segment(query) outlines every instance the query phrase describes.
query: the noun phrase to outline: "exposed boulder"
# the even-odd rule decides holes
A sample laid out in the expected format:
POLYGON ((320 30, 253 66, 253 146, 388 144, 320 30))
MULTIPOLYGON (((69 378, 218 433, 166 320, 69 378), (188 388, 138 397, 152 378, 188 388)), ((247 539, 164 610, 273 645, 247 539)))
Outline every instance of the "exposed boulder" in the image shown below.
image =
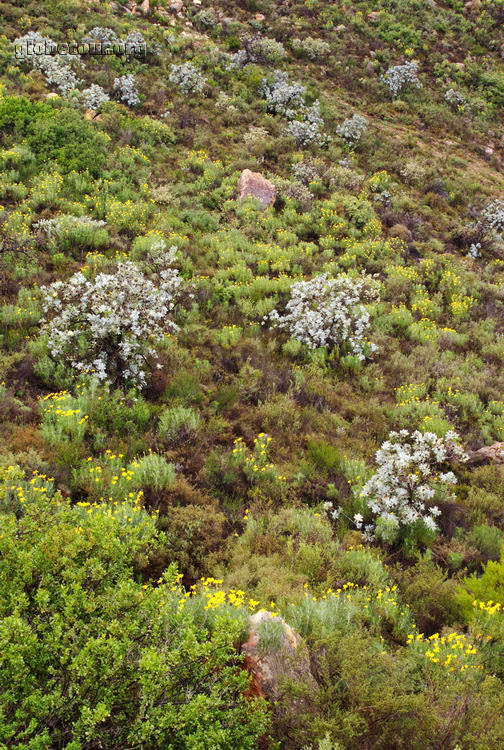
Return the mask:
POLYGON ((250 196, 258 200, 261 204, 263 209, 274 203, 276 195, 276 187, 260 173, 245 169, 241 174, 238 186, 241 201, 250 196))
POLYGON ((504 464, 504 442, 497 442, 489 446, 485 446, 471 453, 468 460, 468 464, 473 466, 491 463, 496 464, 504 464))
MULTIPOLYGON (((281 700, 287 683, 291 681, 304 688, 307 696, 313 697, 319 690, 311 671, 308 650, 300 635, 280 617, 266 611, 262 610, 249 617, 249 639, 241 646, 245 656, 245 664, 252 677, 251 693, 263 697, 273 702, 281 700)), ((308 698, 297 696, 294 700, 290 698, 285 701, 282 710, 293 717, 301 710, 306 709, 308 698)))

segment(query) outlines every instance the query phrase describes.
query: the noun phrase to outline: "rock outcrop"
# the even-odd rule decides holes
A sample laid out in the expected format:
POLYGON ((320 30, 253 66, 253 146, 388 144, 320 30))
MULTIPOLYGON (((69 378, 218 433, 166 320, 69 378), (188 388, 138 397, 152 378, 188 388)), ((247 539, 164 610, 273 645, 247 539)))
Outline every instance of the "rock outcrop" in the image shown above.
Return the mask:
MULTIPOLYGON (((250 617, 249 622, 250 627, 248 640, 241 646, 245 656, 245 664, 252 677, 251 693, 263 697, 273 702, 281 700, 288 682, 293 682, 305 688, 302 692, 311 698, 318 692, 318 686, 311 672, 308 650, 300 635, 280 617, 266 611, 261 610, 250 617), (272 631, 268 638, 265 634, 267 628, 272 631)), ((285 701, 282 710, 293 716, 299 711, 306 707, 307 698, 297 696, 294 700, 290 698, 285 701)))
POLYGON ((260 173, 245 169, 241 174, 238 186, 241 201, 250 196, 251 196, 259 201, 263 209, 274 203, 276 195, 276 187, 260 173))
POLYGON ((504 442, 497 442, 489 446, 485 446, 471 453, 468 459, 468 464, 474 466, 492 463, 493 464, 504 464, 504 442))

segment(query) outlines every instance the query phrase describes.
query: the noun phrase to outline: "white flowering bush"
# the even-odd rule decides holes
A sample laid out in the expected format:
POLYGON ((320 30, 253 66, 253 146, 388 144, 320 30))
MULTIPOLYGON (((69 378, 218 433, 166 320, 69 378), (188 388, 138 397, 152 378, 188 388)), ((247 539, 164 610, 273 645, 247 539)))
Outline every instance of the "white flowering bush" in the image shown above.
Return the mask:
POLYGON ((135 77, 133 74, 129 74, 118 77, 114 79, 113 90, 119 100, 131 107, 139 104, 140 100, 135 77))
POLYGON ((176 294, 181 281, 177 270, 165 267, 175 259, 173 251, 164 257, 164 268, 150 278, 143 274, 135 263, 129 262, 118 263, 114 273, 100 273, 90 281, 80 271, 66 281, 58 281, 47 287, 42 287, 44 320, 43 332, 47 333, 49 354, 54 359, 61 359, 77 373, 93 371, 99 380, 120 379, 137 386, 146 385, 145 369, 147 358, 155 353, 151 343, 179 329, 171 319, 176 294))
POLYGON ((407 62, 407 63, 389 68, 386 73, 382 75, 381 80, 388 88, 394 98, 398 96, 405 87, 410 86, 414 86, 421 89, 422 85, 418 77, 418 64, 415 62, 407 62))
POLYGON ((287 52, 282 43, 278 42, 274 39, 264 38, 257 36, 248 36, 243 39, 244 49, 238 51, 238 52, 226 55, 225 67, 229 71, 242 68, 251 63, 266 64, 278 63, 284 60, 287 56, 287 52))
POLYGON ((320 167, 309 161, 304 160, 294 163, 291 168, 297 181, 307 185, 312 181, 320 178, 323 171, 320 167))
POLYGON ((333 279, 328 278, 328 274, 322 274, 309 281, 303 281, 292 284, 290 298, 282 315, 275 309, 265 318, 275 327, 286 329, 293 338, 305 344, 311 349, 341 345, 361 360, 376 350, 376 346, 368 341, 366 336, 369 326, 370 316, 363 303, 379 299, 379 283, 368 275, 355 278, 342 274, 333 279))
POLYGON ((320 112, 320 101, 316 101, 309 107, 304 104, 305 87, 296 83, 291 84, 288 80, 288 73, 276 71, 272 80, 263 79, 260 86, 260 93, 267 103, 267 111, 274 114, 283 116, 290 120, 286 128, 287 134, 295 138, 297 146, 301 148, 311 145, 326 145, 330 139, 322 132, 323 122, 320 112))
POLYGON ((368 125, 368 119, 358 114, 354 114, 351 118, 346 119, 337 129, 337 134, 345 141, 348 146, 353 147, 359 142, 362 136, 367 129, 368 125))
POLYGON ((95 51, 99 46, 101 54, 111 54, 114 50, 123 51, 129 61, 132 57, 143 56, 146 50, 146 43, 145 39, 141 33, 137 31, 130 32, 123 42, 114 30, 108 27, 93 27, 82 40, 81 44, 89 45, 91 51, 95 51))
POLYGON ((171 67, 169 77, 170 82, 176 85, 184 94, 195 93, 201 93, 206 83, 206 80, 199 70, 191 63, 185 63, 180 65, 173 64, 171 67))
POLYGON ((87 109, 98 111, 104 103, 110 101, 110 97, 109 96, 102 87, 96 84, 93 84, 81 92, 81 101, 83 106, 87 109))
POLYGON ((71 69, 70 65, 80 61, 80 56, 62 53, 56 54, 51 54, 56 48, 56 43, 48 37, 43 36, 37 32, 28 32, 27 34, 14 40, 14 44, 16 59, 34 69, 42 72, 48 85, 56 87, 64 97, 71 91, 78 88, 82 82, 71 69))
POLYGON ((97 41, 101 43, 104 49, 110 48, 114 45, 119 43, 120 39, 114 30, 108 27, 93 27, 82 40, 82 43, 89 44, 97 41))
MULTIPOLYGON (((460 445, 458 435, 451 430, 443 437, 439 437, 433 433, 415 431, 411 433, 405 429, 398 432, 390 432, 388 439, 376 453, 377 471, 364 485, 362 493, 376 518, 377 527, 382 529, 382 537, 390 536, 403 525, 409 525, 421 521, 427 529, 433 531, 437 529, 436 517, 440 515, 440 509, 432 502, 449 497, 446 487, 456 484, 457 480, 452 471, 442 472, 440 468, 454 460, 464 461, 468 458, 460 445)), ((363 523, 363 516, 356 513, 354 521, 360 529, 363 523)), ((366 526, 365 531, 369 536, 372 526, 366 526)))
POLYGON ((256 37, 246 39, 244 44, 248 59, 247 62, 266 63, 279 63, 287 57, 287 52, 284 47, 283 44, 273 39, 256 37))
POLYGON ((480 223, 484 231, 497 237, 500 238, 504 235, 504 199, 494 199, 484 208, 481 214, 480 223))
POLYGON ((318 100, 310 107, 304 108, 302 112, 303 120, 292 120, 286 127, 286 131, 290 136, 294 137, 299 148, 303 148, 312 145, 324 146, 328 143, 329 137, 321 131, 324 124, 323 119, 320 114, 320 103, 318 100))
POLYGON ((263 79, 260 86, 260 93, 267 103, 267 111, 273 114, 284 116, 290 119, 294 118, 304 106, 305 87, 297 83, 289 83, 287 72, 275 71, 272 80, 263 79))
POLYGON ((463 107, 466 103, 466 99, 464 95, 451 88, 445 92, 444 97, 445 101, 453 107, 457 109, 463 107))

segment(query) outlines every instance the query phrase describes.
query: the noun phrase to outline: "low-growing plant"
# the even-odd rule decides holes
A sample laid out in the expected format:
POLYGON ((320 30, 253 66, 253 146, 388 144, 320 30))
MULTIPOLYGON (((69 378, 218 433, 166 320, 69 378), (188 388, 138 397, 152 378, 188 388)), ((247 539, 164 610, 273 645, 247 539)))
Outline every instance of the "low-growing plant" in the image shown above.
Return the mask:
POLYGON ((303 39, 295 38, 290 42, 295 53, 304 56, 313 61, 320 61, 327 58, 331 51, 330 45, 322 39, 309 36, 303 39))
POLYGON ((193 435, 197 432, 201 424, 201 418, 198 412, 190 407, 179 406, 176 406, 165 409, 160 415, 158 428, 159 432, 162 437, 170 440, 174 440, 193 435))
POLYGON ((96 250, 107 245, 109 240, 109 235, 105 228, 106 222, 101 220, 96 220, 86 216, 81 217, 68 215, 63 215, 50 219, 42 219, 33 225, 34 229, 44 232, 48 240, 49 246, 54 250, 59 250, 71 254, 74 249, 80 252, 96 250))

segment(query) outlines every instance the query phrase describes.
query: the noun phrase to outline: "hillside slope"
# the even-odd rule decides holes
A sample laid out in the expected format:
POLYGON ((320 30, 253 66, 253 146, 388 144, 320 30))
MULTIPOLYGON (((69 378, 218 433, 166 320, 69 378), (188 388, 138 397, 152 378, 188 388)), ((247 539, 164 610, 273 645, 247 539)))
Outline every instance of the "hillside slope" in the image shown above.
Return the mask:
MULTIPOLYGON (((36 750, 284 748, 288 750, 397 749, 490 750, 504 746, 504 53, 503 0, 376 0, 372 2, 152 0, 121 2, 0 2, 0 643, 0 747, 36 750), (307 684, 282 685, 277 704, 252 688, 243 660, 249 614, 262 608, 282 616, 307 641, 311 674, 307 684), (256 173, 248 192, 242 172, 256 173)), ((280 647, 271 622, 261 635, 265 655, 280 647)))

